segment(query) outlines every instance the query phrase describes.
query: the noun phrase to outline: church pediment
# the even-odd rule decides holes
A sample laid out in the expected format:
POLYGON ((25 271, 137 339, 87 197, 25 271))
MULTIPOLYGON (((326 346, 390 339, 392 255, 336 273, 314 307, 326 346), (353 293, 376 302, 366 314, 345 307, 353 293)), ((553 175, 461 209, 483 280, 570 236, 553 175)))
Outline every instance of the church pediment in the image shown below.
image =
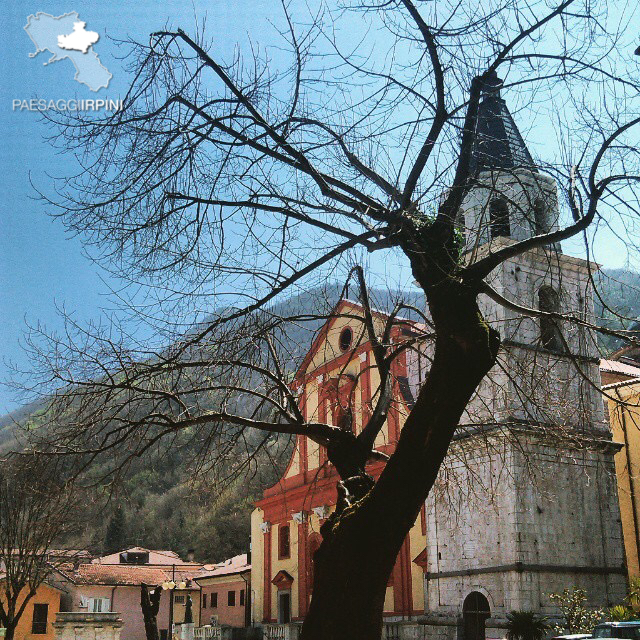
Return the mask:
POLYGON ((272 582, 279 590, 285 590, 290 589, 293 583, 294 579, 289 573, 283 570, 280 570, 273 579, 272 582))
POLYGON ((427 550, 426 547, 413 559, 413 563, 419 566, 426 571, 428 564, 427 550))

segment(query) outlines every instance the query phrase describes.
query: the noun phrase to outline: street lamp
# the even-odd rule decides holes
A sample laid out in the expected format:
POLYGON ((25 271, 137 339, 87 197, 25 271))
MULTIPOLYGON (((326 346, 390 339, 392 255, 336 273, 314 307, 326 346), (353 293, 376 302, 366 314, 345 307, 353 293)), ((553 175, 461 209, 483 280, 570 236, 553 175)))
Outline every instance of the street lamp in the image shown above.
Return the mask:
POLYGON ((182 590, 186 589, 186 582, 182 581, 178 583, 175 582, 175 565, 172 565, 172 580, 162 583, 163 590, 169 591, 170 600, 169 621, 169 640, 173 640, 174 631, 173 626, 173 617, 174 597, 173 592, 175 589, 182 590))

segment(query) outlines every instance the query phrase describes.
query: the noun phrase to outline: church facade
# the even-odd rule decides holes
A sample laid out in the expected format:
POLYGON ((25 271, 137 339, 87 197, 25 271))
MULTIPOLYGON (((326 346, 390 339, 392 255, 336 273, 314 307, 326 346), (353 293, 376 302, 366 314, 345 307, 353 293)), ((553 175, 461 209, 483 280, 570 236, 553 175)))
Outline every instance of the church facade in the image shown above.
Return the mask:
MULTIPOLYGON (((252 557, 253 620, 258 623, 284 623, 301 621, 307 612, 312 592, 313 572, 312 557, 320 542, 320 526, 335 508, 338 474, 328 461, 324 448, 303 436, 298 436, 288 468, 279 483, 265 491, 252 515, 251 535, 252 557)), ((364 310, 358 303, 343 299, 334 310, 331 318, 322 328, 297 373, 294 384, 306 420, 326 423, 351 429, 358 433, 371 414, 379 384, 379 377, 362 319, 364 310)), ((387 588, 385 603, 385 617, 390 620, 413 619, 424 613, 424 562, 426 542, 425 508, 403 544, 387 588)), ((394 399, 386 422, 376 441, 376 449, 387 454, 392 452, 408 411, 419 385, 421 360, 405 351, 393 362, 394 399)), ((415 323, 405 322, 393 329, 391 339, 398 342, 411 335, 415 323)), ((374 323, 377 332, 382 333, 387 315, 374 311, 374 323)), ((384 462, 373 462, 366 469, 374 478, 380 474, 384 462)))
MULTIPOLYGON (((411 625, 413 636, 474 640, 504 637, 506 614, 513 610, 530 610, 554 617, 558 612, 549 595, 575 586, 587 589, 590 605, 604 607, 622 602, 626 592, 626 575, 614 463, 618 446, 613 442, 604 411, 596 340, 588 325, 594 319, 591 277, 595 264, 563 254, 560 246, 533 249, 505 261, 490 274, 480 303, 486 319, 501 332, 502 345, 497 364, 481 384, 463 416, 446 461, 422 513, 403 546, 387 590, 385 617, 411 625), (562 321, 562 313, 579 317, 581 324, 562 321)), ((252 516, 252 540, 256 622, 281 622, 303 619, 311 596, 312 554, 320 541, 319 526, 334 506, 336 480, 320 447, 299 437, 290 465, 279 484, 267 490, 252 516)), ((465 239, 468 264, 518 241, 557 229, 560 215, 556 182, 537 168, 500 94, 499 79, 485 85, 473 150, 474 185, 463 204, 459 225, 465 239)), ((362 327, 340 313, 358 316, 357 304, 343 301, 314 343, 295 381, 306 417, 341 426, 347 396, 355 398, 352 428, 359 429, 376 391, 376 372, 367 342, 352 347, 353 336, 362 334, 362 327)), ((430 345, 418 357, 406 354, 395 363, 395 402, 377 447, 390 453, 428 367, 430 345)))

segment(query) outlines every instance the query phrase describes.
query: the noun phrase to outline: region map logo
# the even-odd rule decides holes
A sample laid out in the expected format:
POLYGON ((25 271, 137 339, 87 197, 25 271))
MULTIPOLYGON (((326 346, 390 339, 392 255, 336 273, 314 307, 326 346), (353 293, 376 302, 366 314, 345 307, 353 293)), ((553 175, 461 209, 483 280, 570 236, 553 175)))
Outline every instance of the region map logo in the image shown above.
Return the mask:
POLYGON ((97 43, 100 37, 96 31, 86 31, 86 22, 81 21, 77 12, 73 11, 57 17, 41 12, 29 16, 27 24, 24 28, 37 49, 28 56, 33 58, 46 51, 52 55, 44 64, 46 65, 68 58, 74 66, 76 71, 74 77, 76 81, 89 87, 94 92, 107 87, 112 75, 101 62, 97 54, 93 49, 93 45, 97 43))

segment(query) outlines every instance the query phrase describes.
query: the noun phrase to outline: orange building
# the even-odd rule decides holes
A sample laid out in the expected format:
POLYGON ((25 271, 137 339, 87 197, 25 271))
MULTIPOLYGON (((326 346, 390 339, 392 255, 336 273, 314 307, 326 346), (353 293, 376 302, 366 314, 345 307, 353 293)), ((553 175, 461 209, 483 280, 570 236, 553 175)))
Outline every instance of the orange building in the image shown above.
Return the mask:
MULTIPOLYGON (((300 621, 306 616, 312 593, 312 555, 321 542, 319 528, 335 507, 338 474, 328 461, 325 449, 304 436, 299 436, 285 475, 275 486, 265 490, 252 515, 252 556, 251 579, 253 595, 251 616, 254 623, 283 623, 300 621)), ((342 300, 317 336, 296 375, 293 386, 306 420, 331 424, 359 432, 369 417, 378 392, 379 377, 370 343, 362 321, 363 308, 355 302, 342 300)), ((407 620, 424 612, 424 568, 426 564, 426 526, 423 511, 403 544, 387 588, 385 603, 386 619, 407 620)), ((419 385, 421 359, 412 350, 405 350, 393 361, 394 398, 386 423, 376 439, 375 448, 384 453, 392 453, 419 385)), ((419 330, 416 323, 405 322, 392 328, 391 340, 397 343, 419 330)), ((382 335, 387 315, 376 312, 374 316, 375 333, 382 335)), ((375 462, 367 466, 368 472, 376 479, 382 471, 383 462, 375 462)))
MULTIPOLYGON (((17 625, 14 636, 16 640, 54 640, 55 632, 53 625, 57 614, 61 608, 61 599, 64 592, 60 589, 43 582, 38 588, 36 593, 27 604, 26 608, 17 625)), ((18 607, 22 604, 24 598, 19 598, 18 607)))

